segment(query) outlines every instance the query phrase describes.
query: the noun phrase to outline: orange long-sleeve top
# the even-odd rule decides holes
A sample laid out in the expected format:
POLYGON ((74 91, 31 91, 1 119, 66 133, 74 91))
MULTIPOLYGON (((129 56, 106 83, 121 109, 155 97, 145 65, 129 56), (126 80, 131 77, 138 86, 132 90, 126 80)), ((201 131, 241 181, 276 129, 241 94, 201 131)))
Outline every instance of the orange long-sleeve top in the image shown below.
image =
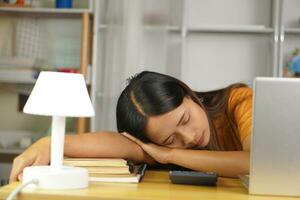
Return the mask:
MULTIPOLYGON (((220 141, 225 141, 225 136, 227 141, 232 133, 232 129, 235 129, 238 134, 237 137, 242 143, 246 137, 250 135, 252 130, 252 93, 252 89, 248 87, 241 87, 239 88, 234 88, 230 93, 229 97, 226 111, 223 115, 219 116, 213 120, 214 125, 220 141), (231 120, 235 126, 235 127, 230 126, 229 120, 231 120)), ((232 149, 224 143, 224 147, 227 149, 232 149)))

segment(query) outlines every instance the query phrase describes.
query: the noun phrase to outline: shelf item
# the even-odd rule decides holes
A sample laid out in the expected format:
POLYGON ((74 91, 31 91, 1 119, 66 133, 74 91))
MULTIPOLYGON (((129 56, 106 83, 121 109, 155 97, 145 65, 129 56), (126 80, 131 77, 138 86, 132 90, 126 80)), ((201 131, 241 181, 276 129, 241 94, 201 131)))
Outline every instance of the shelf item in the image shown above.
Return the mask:
POLYGON ((7 3, 3 2, 5 3, 0 2, 0 7, 15 8, 30 8, 33 6, 30 4, 25 4, 25 1, 20 2, 22 3, 15 2, 17 3, 7 3))
MULTIPOLYGON (((66 68, 62 67, 58 68, 53 67, 43 66, 42 61, 38 59, 22 57, 3 57, 1 58, 0 59, 0 82, 13 83, 35 83, 40 71, 55 71, 71 73, 80 73, 79 69, 77 68, 66 68)), ((90 76, 88 72, 88 77, 90 76)), ((87 82, 88 84, 88 80, 87 78, 87 82)))
POLYGON ((33 83, 35 82, 38 75, 38 73, 36 70, 30 69, 0 69, 0 82, 17 83, 33 83))
POLYGON ((299 11, 300 5, 300 1, 296 0, 280 0, 280 19, 279 28, 280 26, 279 33, 279 46, 278 61, 279 69, 278 67, 279 76, 288 77, 298 76, 300 74, 288 70, 288 64, 289 66, 291 56, 299 55, 299 51, 297 54, 295 50, 300 48, 300 40, 299 36, 300 32, 300 23, 299 18, 300 16, 299 11))
POLYGON ((41 27, 37 19, 24 17, 24 18, 19 19, 16 21, 14 38, 15 36, 14 42, 15 46, 14 47, 14 54, 17 58, 18 59, 19 57, 24 58, 39 60, 47 56, 44 50, 43 42, 43 38, 41 37, 42 33, 41 27))
POLYGON ((55 0, 55 7, 58 8, 72 8, 73 6, 73 0, 55 0))

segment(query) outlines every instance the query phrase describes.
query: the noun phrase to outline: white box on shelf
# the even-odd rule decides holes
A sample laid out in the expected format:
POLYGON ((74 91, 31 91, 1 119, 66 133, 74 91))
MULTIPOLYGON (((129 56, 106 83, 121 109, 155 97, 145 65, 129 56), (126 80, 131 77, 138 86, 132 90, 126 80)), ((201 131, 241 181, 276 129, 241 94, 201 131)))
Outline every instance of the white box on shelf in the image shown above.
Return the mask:
POLYGON ((36 70, 32 69, 1 69, 0 67, 0 82, 4 82, 23 83, 34 83, 36 80, 37 75, 38 75, 36 70))
MULTIPOLYGON (((20 142, 26 138, 29 138, 25 140, 31 140, 33 134, 34 133, 29 131, 15 130, 9 130, 5 131, 1 130, 0 133, 0 147, 1 151, 7 149, 20 149, 20 142)), ((28 142, 27 142, 28 146, 29 145, 28 142)))

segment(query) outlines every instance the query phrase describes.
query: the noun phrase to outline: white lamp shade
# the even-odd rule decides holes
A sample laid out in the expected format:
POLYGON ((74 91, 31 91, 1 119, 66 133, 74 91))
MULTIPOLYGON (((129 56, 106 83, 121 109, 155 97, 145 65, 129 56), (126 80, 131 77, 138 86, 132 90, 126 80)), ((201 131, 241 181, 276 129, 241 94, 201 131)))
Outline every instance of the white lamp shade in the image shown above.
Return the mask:
POLYGON ((69 73, 55 72, 41 72, 29 97, 23 109, 24 113, 39 115, 56 116, 83 117, 87 117, 94 116, 94 110, 87 90, 86 85, 84 78, 82 74, 69 73))

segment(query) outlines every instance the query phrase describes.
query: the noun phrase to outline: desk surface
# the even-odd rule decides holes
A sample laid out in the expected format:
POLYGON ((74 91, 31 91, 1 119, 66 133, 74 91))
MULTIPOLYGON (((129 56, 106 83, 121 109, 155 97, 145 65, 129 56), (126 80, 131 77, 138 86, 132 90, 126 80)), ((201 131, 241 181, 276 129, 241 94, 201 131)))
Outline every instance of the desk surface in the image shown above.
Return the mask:
MULTIPOLYGON (((86 200, 95 199, 109 199, 130 200, 145 199, 165 200, 169 199, 176 200, 186 199, 190 200, 209 199, 209 200, 216 199, 254 200, 269 200, 270 198, 278 200, 285 199, 292 199, 294 198, 247 195, 249 194, 238 179, 219 178, 217 185, 217 187, 194 186, 182 185, 176 185, 170 183, 167 171, 147 171, 142 182, 138 184, 122 183, 101 183, 91 184, 87 189, 75 190, 67 190, 61 191, 57 190, 53 191, 49 190, 36 190, 35 192, 23 191, 21 195, 19 195, 17 199, 31 199, 29 200, 52 199, 58 200, 62 199, 67 200, 88 199, 86 200)), ((5 199, 8 195, 19 183, 16 182, 0 188, 0 200, 5 199)))

